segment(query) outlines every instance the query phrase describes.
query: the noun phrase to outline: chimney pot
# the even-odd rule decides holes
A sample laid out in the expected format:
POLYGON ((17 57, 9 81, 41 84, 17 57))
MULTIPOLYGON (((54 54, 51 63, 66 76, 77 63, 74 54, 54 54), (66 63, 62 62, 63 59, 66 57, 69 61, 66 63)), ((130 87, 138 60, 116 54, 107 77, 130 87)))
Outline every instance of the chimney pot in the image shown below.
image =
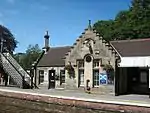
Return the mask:
POLYGON ((47 30, 44 36, 45 40, 45 44, 43 49, 47 50, 45 51, 47 52, 49 48, 49 35, 47 30))

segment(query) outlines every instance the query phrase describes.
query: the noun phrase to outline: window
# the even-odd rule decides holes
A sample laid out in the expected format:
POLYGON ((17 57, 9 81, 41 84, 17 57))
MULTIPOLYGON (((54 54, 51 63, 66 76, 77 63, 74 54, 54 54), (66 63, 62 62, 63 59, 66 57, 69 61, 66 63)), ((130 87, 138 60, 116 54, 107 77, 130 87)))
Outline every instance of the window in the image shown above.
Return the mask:
POLYGON ((79 69, 83 69, 84 67, 84 61, 82 60, 80 61, 78 61, 78 65, 79 69))
POLYGON ((94 60, 93 64, 93 68, 99 68, 100 65, 99 60, 94 60))
POLYGON ((94 81, 94 86, 99 86, 99 70, 98 69, 94 69, 93 72, 93 80, 94 78, 93 83, 94 81))
POLYGON ((100 63, 100 59, 94 59, 93 64, 93 80, 94 86, 99 86, 99 73, 100 63))
POLYGON ((44 82, 44 70, 39 70, 39 84, 44 82))
POLYGON ((78 60, 78 71, 79 79, 78 77, 79 81, 79 86, 84 86, 84 60, 78 60))
POLYGON ((111 71, 107 71, 108 83, 109 84, 114 84, 114 71, 112 69, 111 71))
POLYGON ((84 70, 83 69, 81 70, 80 68, 79 73, 79 86, 84 86, 84 70))
POLYGON ((140 74, 140 81, 141 83, 145 83, 146 85, 147 81, 147 72, 142 71, 140 74))
POLYGON ((65 70, 60 70, 60 80, 61 84, 64 83, 65 83, 65 70))
POLYGON ((86 60, 85 58, 86 62, 90 63, 92 60, 91 56, 87 55, 89 56, 86 56, 86 60))

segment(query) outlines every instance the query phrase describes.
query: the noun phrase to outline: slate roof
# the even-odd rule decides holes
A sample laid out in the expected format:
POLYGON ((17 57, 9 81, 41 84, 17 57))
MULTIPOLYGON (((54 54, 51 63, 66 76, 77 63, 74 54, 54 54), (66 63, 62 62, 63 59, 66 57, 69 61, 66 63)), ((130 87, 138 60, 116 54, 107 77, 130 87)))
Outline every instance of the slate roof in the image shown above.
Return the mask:
POLYGON ((49 49, 46 55, 45 53, 42 58, 40 60, 37 66, 40 67, 51 67, 64 66, 65 64, 65 63, 64 59, 63 59, 66 53, 70 50, 71 46, 66 46, 62 47, 54 47, 49 49))
POLYGON ((134 56, 132 57, 137 56, 150 56, 150 38, 146 38, 148 39, 140 39, 128 40, 112 41, 111 42, 111 43, 118 52, 122 57, 129 57, 134 56))
MULTIPOLYGON (((112 41, 110 42, 112 45, 122 57, 127 57, 144 56, 150 56, 150 38, 146 38, 148 39, 140 39, 128 40, 112 41)), ((64 59, 63 59, 65 55, 71 48, 71 46, 66 46, 62 47, 54 47, 49 49, 46 55, 45 53, 40 60, 37 66, 40 67, 51 67, 64 66, 65 64, 65 63, 64 59)))

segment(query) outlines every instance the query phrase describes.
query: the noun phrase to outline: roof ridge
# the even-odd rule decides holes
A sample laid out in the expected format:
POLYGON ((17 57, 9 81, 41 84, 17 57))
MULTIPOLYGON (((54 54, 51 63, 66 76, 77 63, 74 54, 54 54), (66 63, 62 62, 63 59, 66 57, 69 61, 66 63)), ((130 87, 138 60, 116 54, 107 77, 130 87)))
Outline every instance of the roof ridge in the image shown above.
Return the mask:
POLYGON ((134 39, 128 40, 130 39, 125 40, 121 40, 109 41, 112 42, 132 42, 141 41, 145 41, 150 40, 150 38, 143 38, 141 39, 134 39))
POLYGON ((55 46, 57 47, 52 47, 49 49, 56 49, 63 48, 72 47, 70 46, 55 46))

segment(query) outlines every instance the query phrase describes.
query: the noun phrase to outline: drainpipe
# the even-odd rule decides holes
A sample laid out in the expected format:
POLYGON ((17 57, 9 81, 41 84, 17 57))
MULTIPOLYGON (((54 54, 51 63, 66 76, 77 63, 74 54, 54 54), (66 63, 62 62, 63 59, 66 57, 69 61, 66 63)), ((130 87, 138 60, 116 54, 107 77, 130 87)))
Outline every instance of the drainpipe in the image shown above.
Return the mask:
POLYGON ((33 89, 33 80, 34 74, 34 70, 33 66, 30 70, 31 80, 31 89, 33 89))
MULTIPOLYGON (((31 74, 31 88, 33 88, 33 80, 35 85, 36 85, 36 70, 35 61, 32 65, 31 74), (34 77, 34 81, 33 79, 34 77)), ((36 89, 36 86, 35 87, 36 89)))
POLYGON ((34 67, 34 71, 35 75, 34 73, 35 79, 34 81, 36 82, 34 82, 37 87, 37 69, 38 68, 34 67))
POLYGON ((116 59, 115 62, 115 96, 119 96, 119 80, 118 82, 119 78, 118 67, 118 59, 116 59))

